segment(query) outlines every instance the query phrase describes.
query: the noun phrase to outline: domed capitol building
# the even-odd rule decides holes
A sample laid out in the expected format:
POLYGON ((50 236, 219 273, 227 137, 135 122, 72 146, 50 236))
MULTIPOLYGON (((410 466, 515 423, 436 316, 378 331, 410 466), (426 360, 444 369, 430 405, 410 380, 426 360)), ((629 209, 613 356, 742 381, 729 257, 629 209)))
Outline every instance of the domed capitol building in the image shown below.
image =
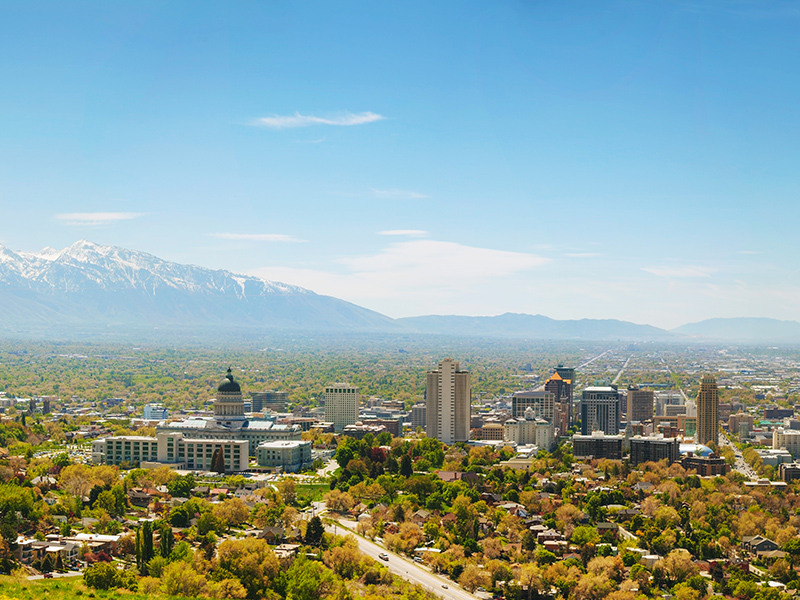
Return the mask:
POLYGON ((156 428, 156 437, 130 436, 115 436, 93 441, 92 462, 104 464, 140 466, 145 468, 165 464, 180 469, 204 471, 210 470, 215 450, 224 452, 226 472, 247 471, 250 456, 258 456, 260 466, 279 467, 293 470, 311 462, 311 443, 301 441, 301 426, 278 424, 268 420, 248 420, 245 414, 241 388, 230 367, 218 387, 213 405, 213 417, 192 417, 179 421, 160 423, 156 428))

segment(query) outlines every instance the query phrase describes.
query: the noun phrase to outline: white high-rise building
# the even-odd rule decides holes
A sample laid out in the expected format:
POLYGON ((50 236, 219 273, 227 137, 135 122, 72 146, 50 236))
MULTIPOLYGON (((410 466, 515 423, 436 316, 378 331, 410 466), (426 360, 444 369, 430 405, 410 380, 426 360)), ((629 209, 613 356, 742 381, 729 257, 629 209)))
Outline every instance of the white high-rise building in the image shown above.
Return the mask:
POLYGON ((325 388, 325 420, 334 424, 335 431, 339 432, 343 430, 345 426, 354 424, 358 421, 359 403, 359 399, 358 388, 344 383, 338 383, 325 388))
POLYGON ((447 444, 469 441, 471 409, 470 404, 471 392, 469 371, 461 371, 459 363, 448 358, 439 362, 436 370, 428 372, 426 386, 426 432, 428 437, 435 438, 447 444))

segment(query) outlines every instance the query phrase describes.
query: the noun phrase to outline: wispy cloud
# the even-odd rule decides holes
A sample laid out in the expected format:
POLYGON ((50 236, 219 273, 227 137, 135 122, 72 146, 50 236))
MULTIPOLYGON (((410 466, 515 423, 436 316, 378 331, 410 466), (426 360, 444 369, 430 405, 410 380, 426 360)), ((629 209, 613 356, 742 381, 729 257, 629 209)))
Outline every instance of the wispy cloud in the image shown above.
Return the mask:
POLYGON ((277 129, 296 128, 317 125, 344 126, 352 126, 365 124, 382 120, 387 117, 371 112, 364 112, 356 114, 350 113, 345 113, 338 116, 328 118, 309 115, 302 115, 298 112, 293 115, 274 115, 270 117, 265 117, 259 118, 254 121, 255 125, 277 129))
POLYGON ((421 239, 393 243, 375 253, 339 259, 325 269, 278 267, 266 267, 256 270, 253 274, 272 280, 289 282, 309 288, 315 291, 367 305, 380 310, 386 305, 403 306, 390 312, 409 314, 424 314, 433 310, 469 310, 465 305, 473 306, 476 298, 488 294, 493 297, 513 281, 528 279, 533 271, 547 263, 548 259, 531 254, 468 246, 456 243, 421 239))
POLYGON ((567 253, 565 256, 572 258, 585 258, 598 257, 602 255, 599 253, 567 253))
POLYGON ((119 212, 93 212, 89 213, 66 213, 56 215, 56 219, 63 221, 66 225, 73 226, 98 226, 107 225, 115 222, 134 219, 143 215, 145 213, 119 212))
POLYGON ((713 268, 698 266, 677 266, 673 267, 645 267, 641 269, 644 271, 660 277, 671 278, 705 278, 709 277, 718 270, 713 268))
POLYGON ((295 237, 291 235, 281 234, 256 234, 234 233, 213 233, 209 236, 221 239, 247 241, 278 242, 289 242, 294 243, 307 241, 295 237))
POLYGON ((430 197, 424 194, 412 191, 399 189, 372 189, 372 195, 378 198, 393 199, 406 199, 410 200, 415 199, 425 199, 430 197))
POLYGON ((421 237, 425 236, 429 233, 425 230, 405 229, 399 229, 397 230, 386 230, 378 232, 380 235, 389 236, 400 236, 421 237))

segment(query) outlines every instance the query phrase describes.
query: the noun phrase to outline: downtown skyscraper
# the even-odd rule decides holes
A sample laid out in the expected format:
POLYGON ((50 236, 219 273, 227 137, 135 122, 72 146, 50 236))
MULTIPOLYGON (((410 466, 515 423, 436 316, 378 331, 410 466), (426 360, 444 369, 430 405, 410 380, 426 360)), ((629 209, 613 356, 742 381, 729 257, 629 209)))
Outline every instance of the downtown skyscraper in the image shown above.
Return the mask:
POLYGON ((710 375, 705 375, 701 378, 700 387, 697 398, 697 426, 695 442, 699 444, 705 444, 712 442, 716 445, 718 442, 718 431, 719 427, 718 420, 719 401, 717 383, 715 378, 710 375))
POLYGON ((447 444, 469 441, 471 408, 470 403, 471 396, 470 372, 461 370, 459 363, 448 358, 439 362, 436 369, 427 373, 426 388, 426 433, 428 437, 437 439, 447 444))

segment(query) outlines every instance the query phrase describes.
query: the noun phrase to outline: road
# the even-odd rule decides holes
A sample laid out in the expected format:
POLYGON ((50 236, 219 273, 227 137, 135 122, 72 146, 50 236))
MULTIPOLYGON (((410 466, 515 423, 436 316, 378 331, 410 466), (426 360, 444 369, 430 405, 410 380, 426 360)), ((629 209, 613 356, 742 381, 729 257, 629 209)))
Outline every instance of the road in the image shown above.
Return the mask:
MULTIPOLYGON (((335 530, 339 535, 350 533, 354 536, 358 543, 360 551, 366 555, 387 566, 392 573, 414 584, 418 584, 426 590, 446 600, 478 600, 477 597, 464 590, 451 581, 435 574, 416 563, 386 549, 375 543, 344 529, 341 525, 344 525, 350 529, 355 530, 356 522, 341 520, 339 525, 335 530), (379 553, 386 553, 389 557, 388 563, 379 558, 379 553), (448 585, 446 590, 442 585, 448 585)), ((334 532, 334 526, 330 525, 325 527, 330 533, 334 532)))
POLYGON ((576 370, 584 367, 588 365, 597 360, 612 351, 608 350, 607 350, 602 353, 594 357, 582 364, 577 367, 576 366, 576 370))
POLYGON ((335 460, 331 458, 327 462, 324 467, 317 471, 317 475, 320 477, 325 477, 329 476, 337 469, 339 465, 335 460))
POLYGON ((758 476, 748 464, 744 460, 741 454, 725 434, 721 433, 719 435, 719 441, 720 445, 726 445, 731 446, 735 454, 735 462, 732 468, 751 480, 757 480, 758 476))
POLYGON ((633 355, 630 355, 616 376, 612 382, 612 384, 616 384, 623 374, 629 363, 633 357, 633 355))
MULTIPOLYGON (((52 573, 52 578, 58 578, 73 577, 82 576, 83 573, 80 571, 70 571, 63 573, 52 573)), ((33 575, 28 577, 28 580, 38 580, 47 579, 42 575, 33 575)))

